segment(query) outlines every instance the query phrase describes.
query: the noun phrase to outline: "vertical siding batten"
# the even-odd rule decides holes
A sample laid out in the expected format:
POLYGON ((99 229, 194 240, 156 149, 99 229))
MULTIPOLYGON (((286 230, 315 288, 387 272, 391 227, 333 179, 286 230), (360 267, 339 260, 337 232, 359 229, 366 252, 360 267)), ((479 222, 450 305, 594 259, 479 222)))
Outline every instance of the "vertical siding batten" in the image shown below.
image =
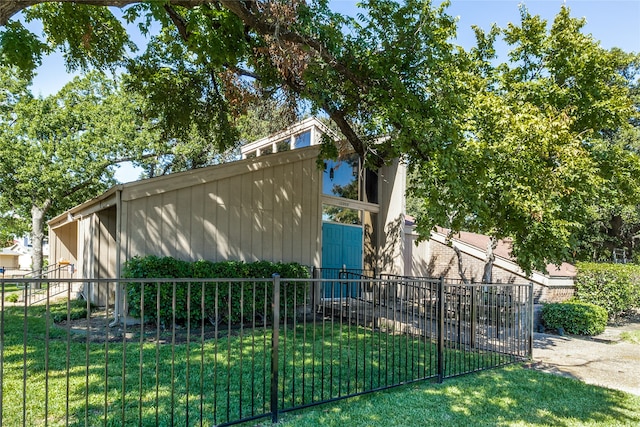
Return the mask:
POLYGON ((293 169, 292 182, 293 180, 292 193, 292 220, 293 226, 291 239, 292 245, 292 260, 302 263, 303 258, 302 253, 306 242, 303 242, 305 235, 303 227, 304 206, 303 205, 304 200, 303 189, 304 167, 304 161, 297 162, 292 165, 293 169))
POLYGON ((232 223, 231 219, 232 215, 229 198, 231 179, 228 178, 217 182, 218 190, 218 194, 220 202, 217 206, 217 220, 215 224, 218 230, 216 243, 217 251, 217 257, 214 261, 221 261, 227 259, 232 259, 232 252, 230 249, 230 227, 232 223))
POLYGON ((252 217, 251 222, 251 239, 252 243, 251 250, 254 260, 258 260, 265 259, 269 254, 264 252, 262 244, 264 233, 265 235, 264 220, 264 203, 263 198, 265 197, 264 190, 264 169, 259 169, 253 173, 254 177, 251 184, 251 211, 250 213, 252 217))
POLYGON ((184 260, 193 260, 192 243, 193 236, 192 229, 193 216, 194 214, 192 200, 193 187, 188 187, 182 190, 176 191, 176 217, 175 221, 176 235, 176 252, 177 258, 184 260))
POLYGON ((256 172, 252 172, 240 175, 240 186, 239 190, 241 194, 240 211, 240 217, 237 225, 240 229, 240 240, 238 250, 240 259, 247 262, 254 261, 252 242, 253 238, 253 229, 254 225, 252 219, 252 210, 253 202, 252 198, 253 184, 256 172))
POLYGON ((282 235, 279 236, 283 247, 282 252, 283 260, 293 260, 294 258, 293 247, 292 242, 294 238, 292 235, 293 227, 293 181, 295 178, 292 164, 287 164, 282 167, 282 174, 281 183, 283 190, 283 201, 282 206, 283 228, 282 235))
POLYGON ((218 195, 218 181, 204 184, 202 187, 204 203, 203 210, 203 259, 214 261, 219 260, 219 253, 218 248, 220 240, 219 234, 218 215, 219 206, 218 195))
POLYGON ((205 192, 204 194, 205 185, 202 184, 191 187, 191 213, 190 242, 190 259, 195 261, 205 259, 204 254, 205 226, 204 208, 205 200, 205 192))

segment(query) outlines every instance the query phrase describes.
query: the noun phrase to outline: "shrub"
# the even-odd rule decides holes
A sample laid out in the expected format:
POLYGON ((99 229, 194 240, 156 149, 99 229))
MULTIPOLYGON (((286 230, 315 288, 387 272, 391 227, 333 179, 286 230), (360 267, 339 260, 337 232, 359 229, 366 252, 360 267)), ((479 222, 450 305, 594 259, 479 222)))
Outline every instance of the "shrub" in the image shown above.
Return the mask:
POLYGON ((640 266, 629 264, 583 263, 578 263, 578 272, 575 280, 577 300, 594 304, 606 309, 609 317, 613 319, 622 314, 634 308, 640 308, 640 266))
MULTIPOLYGON (((175 322, 184 323, 189 319, 194 322, 202 320, 203 316, 216 321, 223 319, 230 323, 237 323, 243 320, 256 317, 271 318, 272 282, 262 282, 258 285, 253 280, 244 280, 240 282, 220 282, 202 285, 202 282, 184 283, 175 283, 175 322), (204 300, 204 311, 201 309, 204 300)), ((248 263, 237 261, 212 262, 208 261, 187 262, 168 257, 147 256, 133 258, 126 263, 122 273, 124 278, 183 278, 206 279, 212 278, 247 279, 270 278, 277 273, 283 278, 309 278, 308 268, 296 263, 274 263, 263 261, 248 263)), ((166 324, 173 320, 173 302, 174 283, 162 283, 159 291, 156 283, 144 283, 144 321, 156 321, 158 312, 157 305, 158 292, 160 296, 159 316, 161 321, 166 324)), ((132 316, 142 317, 142 286, 138 283, 128 283, 127 288, 129 312, 132 316)), ((289 318, 295 312, 294 301, 301 302, 305 291, 304 286, 295 286, 295 292, 281 291, 281 314, 286 312, 289 318)))
POLYGON ((11 293, 5 297, 5 300, 9 302, 14 303, 18 301, 19 297, 17 293, 11 293))
POLYGON ((587 335, 597 335, 603 332, 606 326, 607 320, 607 313, 605 309, 594 304, 581 302, 573 300, 561 303, 544 304, 542 311, 542 319, 546 327, 553 329, 563 329, 570 334, 587 335))

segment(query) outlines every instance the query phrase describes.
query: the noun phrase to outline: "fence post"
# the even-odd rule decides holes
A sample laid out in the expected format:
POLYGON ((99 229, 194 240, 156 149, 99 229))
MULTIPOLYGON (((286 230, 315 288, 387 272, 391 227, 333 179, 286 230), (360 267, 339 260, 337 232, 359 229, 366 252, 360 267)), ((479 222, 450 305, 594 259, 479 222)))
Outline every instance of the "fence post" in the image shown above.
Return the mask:
POLYGON ((471 290, 471 298, 470 317, 471 315, 470 324, 470 348, 473 349, 475 348, 476 334, 476 315, 477 317, 476 308, 476 300, 477 298, 476 287, 472 285, 471 290))
POLYGON ((444 312, 445 308, 444 293, 444 278, 442 275, 438 282, 438 330, 437 360, 438 372, 438 382, 442 383, 444 379, 444 312))
POLYGON ((534 338, 533 334, 534 326, 534 298, 533 296, 534 286, 531 281, 529 284, 529 301, 528 305, 529 317, 529 323, 528 327, 529 331, 528 354, 528 358, 531 360, 533 357, 533 342, 534 338))
POLYGON ((273 274, 273 279, 272 312, 273 319, 272 334, 271 357, 271 385, 270 408, 272 416, 272 423, 275 424, 278 422, 278 376, 279 362, 278 357, 279 335, 280 309, 280 278, 279 274, 273 274))

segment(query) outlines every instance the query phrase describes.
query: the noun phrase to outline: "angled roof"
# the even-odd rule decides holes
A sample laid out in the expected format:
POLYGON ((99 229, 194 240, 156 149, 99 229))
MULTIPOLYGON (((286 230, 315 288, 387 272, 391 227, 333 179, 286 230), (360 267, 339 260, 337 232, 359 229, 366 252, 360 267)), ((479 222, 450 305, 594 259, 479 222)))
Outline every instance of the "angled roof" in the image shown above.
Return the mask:
MULTIPOLYGON (((477 251, 485 253, 490 242, 490 236, 469 232, 463 231, 455 233, 449 237, 450 230, 441 227, 437 227, 436 231, 432 231, 432 237, 439 234, 440 240, 449 239, 454 242, 458 242, 473 248, 477 251)), ((542 273, 548 277, 565 278, 569 278, 573 279, 576 275, 576 267, 572 264, 564 262, 558 266, 554 264, 547 264, 546 271, 542 273)), ((500 239, 493 253, 496 257, 513 264, 514 270, 517 265, 516 259, 511 256, 512 244, 510 239, 500 239)), ((407 215, 405 224, 410 227, 415 225, 415 219, 407 215)))
MULTIPOLYGON (((491 240, 489 236, 470 232, 461 231, 453 235, 453 239, 475 247, 485 252, 491 240)), ((576 273, 576 267, 568 263, 564 262, 558 266, 552 264, 548 264, 545 273, 550 276, 561 277, 575 277, 576 273)), ((511 256, 512 244, 511 239, 500 239, 494 251, 495 256, 515 263, 517 261, 511 256)), ((447 235, 449 230, 439 228, 438 232, 447 235)))
POLYGON ((0 255, 7 256, 20 256, 24 254, 17 252, 12 249, 14 248, 2 248, 2 250, 0 250, 0 255))

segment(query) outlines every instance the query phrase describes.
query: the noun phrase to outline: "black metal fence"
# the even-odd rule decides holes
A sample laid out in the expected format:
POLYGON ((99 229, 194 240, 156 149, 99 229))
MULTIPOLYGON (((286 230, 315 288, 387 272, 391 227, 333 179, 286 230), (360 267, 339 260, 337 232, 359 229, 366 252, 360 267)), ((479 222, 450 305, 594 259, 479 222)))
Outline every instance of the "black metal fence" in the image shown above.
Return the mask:
POLYGON ((397 278, 363 279, 342 276, 338 280, 310 279, 200 280, 127 280, 3 281, 0 320, 0 424, 9 426, 56 425, 226 425, 267 418, 275 422, 283 412, 418 381, 438 380, 529 359, 532 351, 532 285, 473 285, 449 284, 441 280, 397 278), (29 306, 26 298, 30 285, 44 288, 46 297, 42 304, 29 306), (66 292, 54 298, 47 290, 66 285, 66 292))

